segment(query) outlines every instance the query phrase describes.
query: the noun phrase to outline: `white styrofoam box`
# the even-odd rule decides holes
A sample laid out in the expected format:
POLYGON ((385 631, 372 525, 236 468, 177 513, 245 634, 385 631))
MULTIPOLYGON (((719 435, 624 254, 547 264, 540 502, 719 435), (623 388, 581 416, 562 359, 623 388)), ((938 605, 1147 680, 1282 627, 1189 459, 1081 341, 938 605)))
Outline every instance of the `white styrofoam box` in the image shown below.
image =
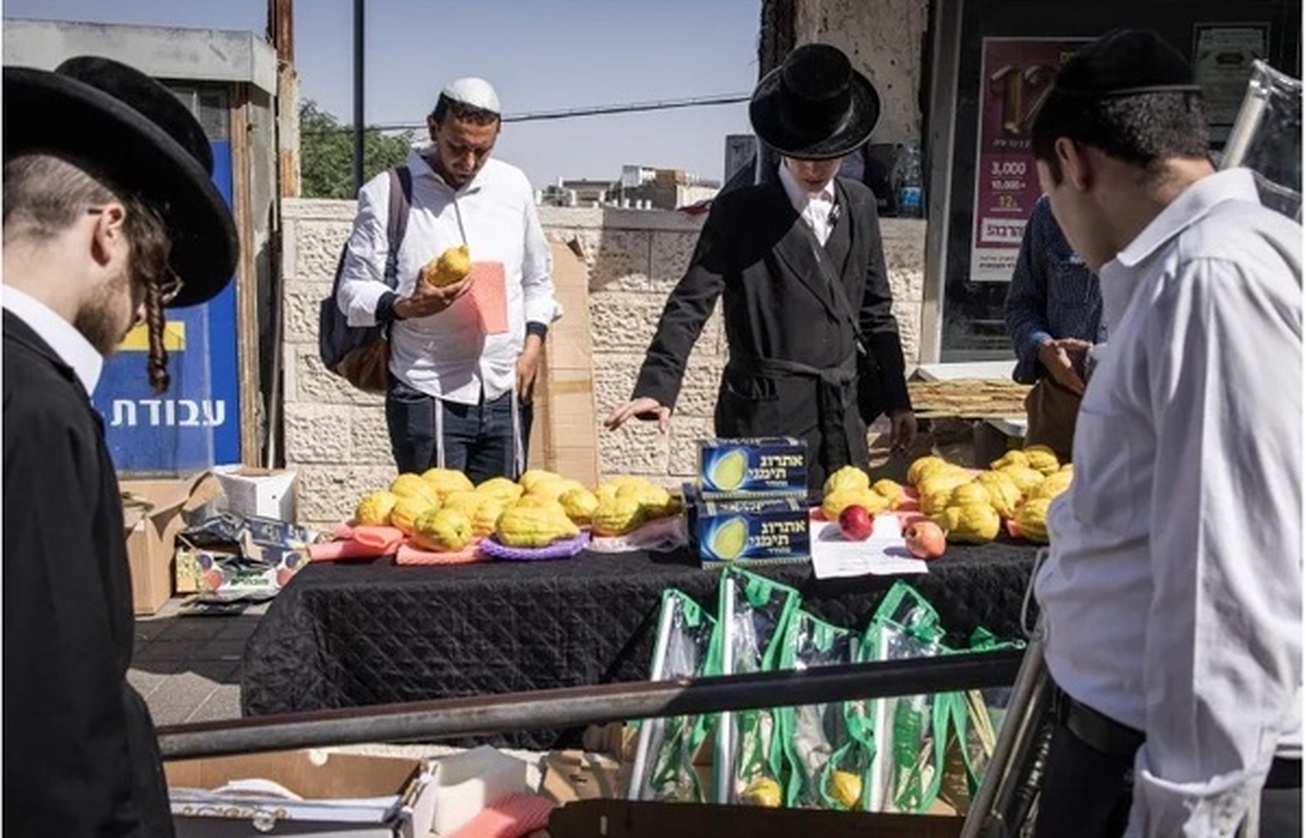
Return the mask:
POLYGON ((212 470, 222 485, 225 498, 221 503, 222 508, 239 515, 269 518, 292 523, 296 523, 296 501, 297 471, 293 469, 260 469, 237 464, 216 466, 212 470))
POLYGON ((439 759, 434 763, 432 785, 434 790, 435 810, 432 829, 439 835, 445 835, 463 826, 487 807, 511 795, 534 791, 528 784, 528 764, 522 760, 507 756, 488 746, 481 746, 456 755, 439 759))

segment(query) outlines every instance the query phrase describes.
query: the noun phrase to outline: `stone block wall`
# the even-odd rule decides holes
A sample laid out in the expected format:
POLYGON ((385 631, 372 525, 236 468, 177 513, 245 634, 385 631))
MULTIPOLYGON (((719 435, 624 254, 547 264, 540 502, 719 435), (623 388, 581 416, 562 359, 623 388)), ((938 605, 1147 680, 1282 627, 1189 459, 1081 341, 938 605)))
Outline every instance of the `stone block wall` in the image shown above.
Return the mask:
POLYGON ((924 77, 923 57, 926 52, 924 40, 929 20, 930 0, 795 0, 794 25, 796 43, 828 43, 843 49, 858 69, 867 74, 879 93, 883 109, 871 142, 898 143, 921 140, 920 88, 924 77))
MULTIPOLYGON (((349 234, 354 202, 293 199, 283 202, 284 237, 282 273, 286 323, 283 350, 284 384, 284 452, 287 466, 299 470, 299 518, 304 524, 327 525, 348 516, 361 493, 385 485, 395 476, 380 397, 361 393, 324 369, 317 357, 318 302, 328 294, 340 248, 349 234)), ((676 212, 598 208, 544 208, 540 218, 550 239, 577 242, 589 268, 589 292, 597 421, 629 399, 636 375, 666 299, 688 264, 703 220, 676 212)), ((712 434, 711 419, 720 372, 725 360, 725 343, 719 312, 707 324, 692 357, 669 435, 659 435, 655 423, 631 422, 617 432, 599 431, 601 474, 636 473, 672 486, 693 474, 696 439, 712 434)), ((918 357, 925 225, 922 221, 882 220, 886 258, 909 365, 918 357)))

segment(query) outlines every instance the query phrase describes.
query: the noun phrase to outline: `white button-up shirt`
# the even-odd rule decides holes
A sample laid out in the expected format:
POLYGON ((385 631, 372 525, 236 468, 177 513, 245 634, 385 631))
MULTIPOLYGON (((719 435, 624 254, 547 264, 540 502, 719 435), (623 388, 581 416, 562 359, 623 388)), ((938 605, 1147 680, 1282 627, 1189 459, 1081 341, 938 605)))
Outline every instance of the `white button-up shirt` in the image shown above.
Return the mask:
POLYGON ((6 284, 3 288, 3 308, 11 312, 29 326, 75 373, 88 395, 94 392, 103 368, 104 358, 94 346, 70 323, 50 308, 29 295, 6 284))
POLYGON ((1235 169, 1205 177, 1186 190, 1099 272, 1109 339, 1099 350, 1075 428, 1073 485, 1048 511, 1052 553, 1036 579, 1036 595, 1047 621, 1046 665, 1067 694, 1147 736, 1137 756, 1129 836, 1230 836, 1260 789, 1273 756, 1300 756, 1302 660, 1302 319, 1301 226, 1260 205, 1250 172, 1235 169))
POLYGON ((834 220, 835 194, 833 180, 829 182, 817 193, 807 193, 786 165, 782 162, 779 167, 779 176, 787 195, 798 214, 810 226, 820 243, 824 245, 832 232, 834 220))
MULTIPOLYGON (((521 170, 491 157, 472 181, 456 192, 434 171, 420 152, 414 150, 405 162, 412 174, 412 201, 405 236, 398 254, 398 296, 411 296, 422 267, 449 248, 467 243, 473 262, 498 262, 503 264, 507 307, 507 332, 487 335, 472 295, 467 293, 447 309, 434 315, 395 322, 390 329, 390 369, 397 378, 422 393, 468 405, 499 397, 514 387, 517 358, 523 348, 526 322, 550 323, 561 313, 554 296, 551 253, 538 218, 531 186, 521 170)), ((377 303, 389 289, 383 281, 388 245, 389 176, 384 172, 362 187, 337 299, 351 326, 374 326, 377 303)))

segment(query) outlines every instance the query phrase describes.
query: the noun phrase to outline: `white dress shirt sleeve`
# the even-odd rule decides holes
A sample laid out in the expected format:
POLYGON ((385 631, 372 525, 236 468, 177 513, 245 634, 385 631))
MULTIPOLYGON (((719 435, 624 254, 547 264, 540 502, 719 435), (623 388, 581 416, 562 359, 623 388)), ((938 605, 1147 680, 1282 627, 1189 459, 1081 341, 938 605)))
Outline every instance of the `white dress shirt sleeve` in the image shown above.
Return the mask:
POLYGON ((375 315, 379 300, 390 288, 384 283, 384 273, 389 247, 387 235, 389 190, 388 173, 383 174, 364 185, 359 194, 358 208, 346 249, 337 299, 337 304, 351 327, 368 327, 376 325, 375 315))
POLYGON ((1302 679, 1301 594, 1301 325, 1282 297, 1268 291, 1265 277, 1249 278, 1238 264, 1222 260, 1199 260, 1189 264, 1155 297, 1145 329, 1145 357, 1136 360, 1129 407, 1149 413, 1155 433, 1155 479, 1150 511, 1150 558, 1155 586, 1148 616, 1144 665, 1147 740, 1136 757, 1134 799, 1127 836, 1231 836, 1260 791, 1284 726, 1292 721, 1302 679))
POLYGON ((522 275, 525 323, 535 322, 548 325, 562 315, 561 307, 556 300, 552 271, 552 253, 543 231, 529 186, 527 185, 527 199, 524 203, 524 233, 522 275))

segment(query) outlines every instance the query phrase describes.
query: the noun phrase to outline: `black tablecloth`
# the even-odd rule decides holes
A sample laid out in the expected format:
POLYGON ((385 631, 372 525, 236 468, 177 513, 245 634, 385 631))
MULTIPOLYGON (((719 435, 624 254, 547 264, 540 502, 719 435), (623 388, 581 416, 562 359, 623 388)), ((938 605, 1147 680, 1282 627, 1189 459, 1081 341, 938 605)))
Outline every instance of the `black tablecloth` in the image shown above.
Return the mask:
MULTIPOLYGON (((677 587, 714 612, 720 574, 701 569, 687 551, 664 554, 582 554, 571 560, 523 563, 493 562, 447 567, 395 566, 389 561, 312 564, 297 574, 273 602, 247 646, 242 671, 242 710, 250 716, 647 679, 662 590, 677 587)), ((971 631, 982 626, 1002 637, 1018 637, 1021 602, 1036 550, 1025 543, 994 543, 978 547, 953 546, 923 574, 815 580, 808 565, 765 568, 758 571, 799 589, 804 609, 833 624, 863 630, 886 591, 898 578, 909 582, 938 610, 952 644, 963 647, 971 631)), ((526 731, 494 741, 519 747, 548 748, 557 744, 554 732, 526 731)))

